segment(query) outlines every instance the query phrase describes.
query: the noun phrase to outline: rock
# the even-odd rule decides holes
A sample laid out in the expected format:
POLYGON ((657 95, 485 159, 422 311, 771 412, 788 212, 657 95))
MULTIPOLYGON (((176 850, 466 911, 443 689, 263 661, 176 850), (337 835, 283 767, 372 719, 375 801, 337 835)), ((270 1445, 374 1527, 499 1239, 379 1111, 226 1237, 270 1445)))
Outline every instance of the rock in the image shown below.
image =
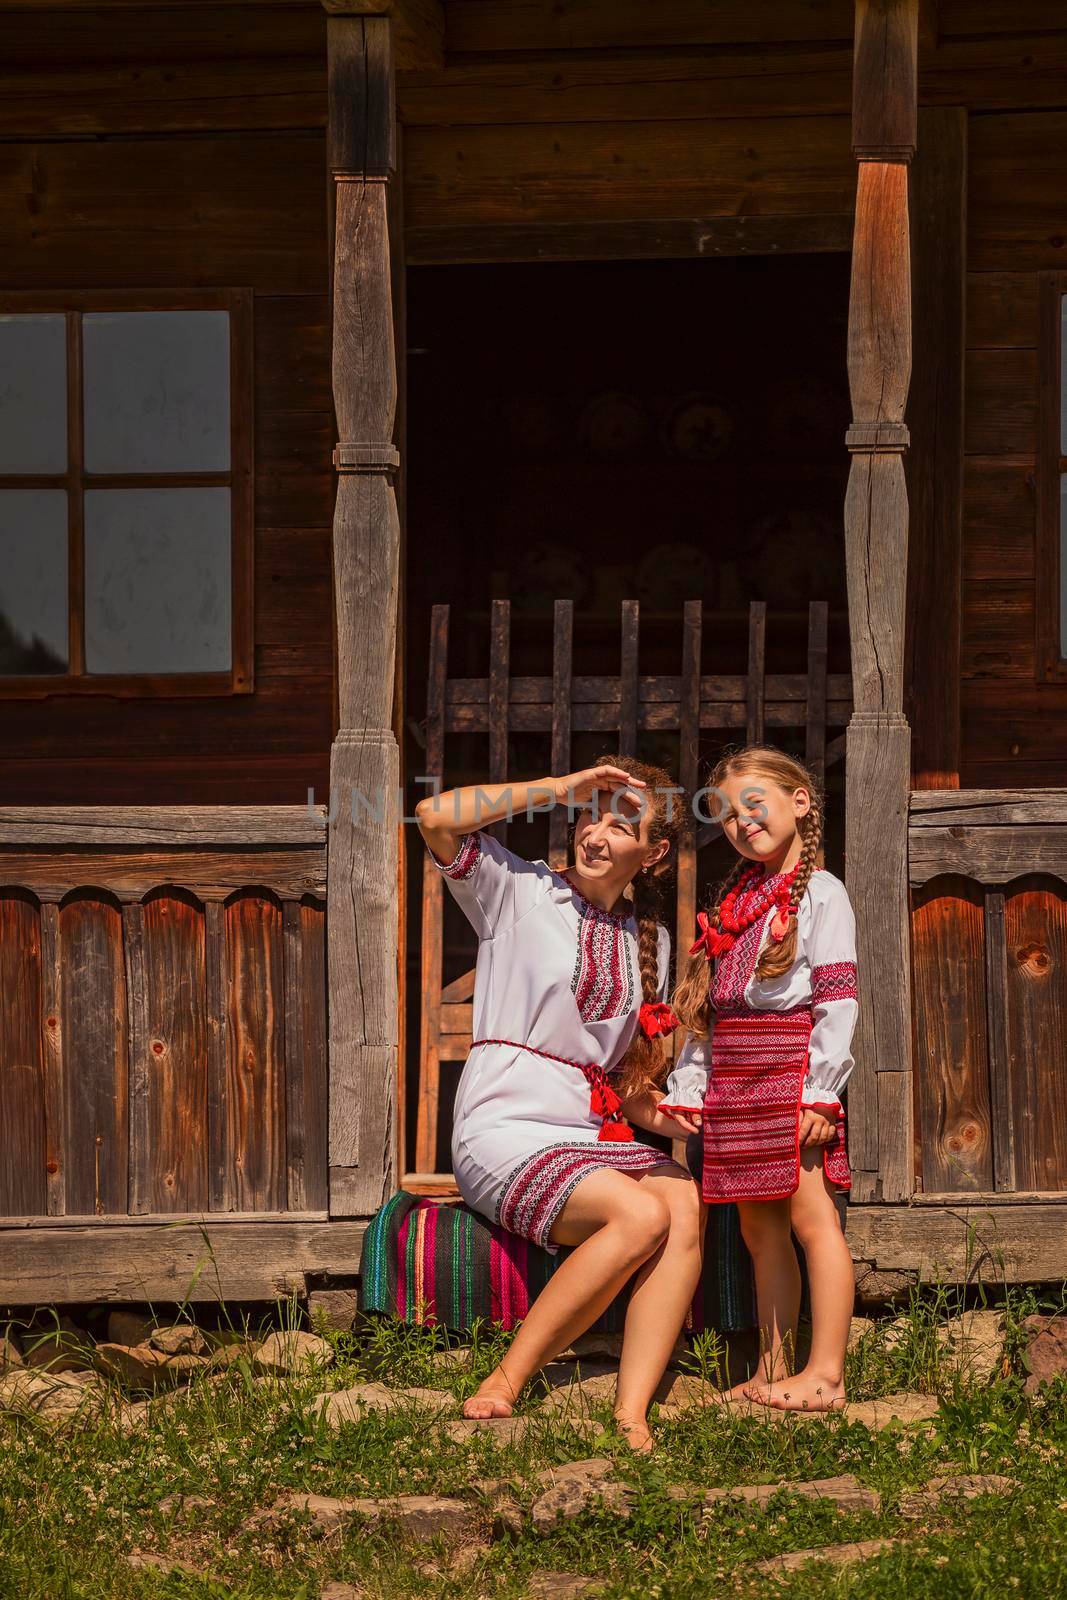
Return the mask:
POLYGON ((262 1374, 292 1375, 308 1373, 334 1363, 334 1352, 329 1343, 319 1335, 300 1331, 286 1331, 269 1334, 255 1349, 253 1359, 256 1370, 262 1374))
POLYGON ((320 1591, 319 1600, 364 1600, 366 1591, 346 1582, 331 1579, 320 1591))
POLYGON ((338 1428, 342 1423, 359 1421, 370 1412, 385 1412, 409 1408, 432 1411, 438 1413, 453 1409, 456 1403, 449 1392, 421 1388, 391 1389, 380 1383, 366 1383, 344 1390, 328 1392, 317 1397, 313 1403, 318 1413, 324 1416, 329 1426, 338 1428))
MULTIPOLYGON (((939 1408, 938 1397, 909 1392, 885 1396, 869 1402, 848 1403, 841 1413, 850 1424, 857 1422, 873 1430, 880 1430, 895 1423, 909 1424, 929 1421, 937 1417, 939 1408)), ((835 1413, 809 1413, 810 1416, 829 1416, 835 1413)))
POLYGON ((804 1499, 832 1501, 842 1512, 872 1511, 876 1514, 881 1510, 881 1497, 877 1491, 865 1488, 853 1475, 847 1474, 832 1478, 794 1482, 782 1481, 775 1483, 711 1489, 703 1494, 706 1510, 710 1511, 724 1500, 739 1499, 759 1509, 764 1509, 776 1494, 785 1493, 804 1499))
POLYGON ((204 1575, 207 1569, 186 1559, 154 1552, 132 1551, 127 1558, 128 1564, 135 1569, 152 1569, 164 1572, 177 1570, 192 1575, 204 1575))
POLYGON ((856 1349, 866 1335, 872 1332, 878 1325, 873 1319, 861 1316, 851 1318, 847 1347, 850 1351, 856 1349))
POLYGON ((146 1344, 131 1348, 120 1344, 106 1343, 98 1346, 95 1353, 97 1368, 107 1376, 124 1382, 135 1391, 153 1392, 162 1388, 170 1388, 187 1381, 196 1373, 208 1367, 210 1358, 197 1355, 169 1355, 146 1344))
POLYGON ((807 1549, 767 1558, 756 1563, 754 1570, 767 1573, 794 1571, 813 1561, 820 1561, 840 1566, 848 1565, 865 1560, 897 1545, 901 1541, 885 1538, 855 1542, 819 1548, 807 1549))
POLYGON ((426 1541, 440 1534, 456 1537, 469 1537, 477 1527, 477 1514, 471 1506, 457 1499, 431 1496, 403 1496, 385 1499, 358 1498, 341 1499, 294 1491, 282 1495, 271 1507, 256 1513, 245 1525, 246 1529, 274 1525, 293 1513, 307 1513, 322 1532, 329 1533, 353 1521, 396 1523, 406 1536, 417 1541, 426 1541))
POLYGON ((551 1487, 565 1480, 573 1480, 592 1483, 601 1481, 614 1473, 614 1464, 609 1458, 595 1457, 560 1464, 543 1469, 537 1473, 538 1481, 547 1487, 551 1487))
POLYGON ((313 1324, 324 1325, 333 1332, 355 1332, 363 1320, 358 1303, 358 1292, 354 1287, 312 1290, 308 1297, 308 1311, 313 1324))
POLYGON ((93 1368, 93 1340, 64 1313, 58 1317, 58 1324, 26 1330, 22 1338, 22 1352, 25 1365, 30 1368, 47 1370, 53 1373, 89 1370, 93 1368))
POLYGON ((17 1369, 0 1381, 0 1409, 35 1415, 47 1421, 63 1422, 80 1416, 86 1418, 98 1411, 103 1401, 103 1394, 91 1381, 94 1375, 71 1374, 27 1369, 17 1369))
POLYGON ((1016 1480, 997 1474, 961 1474, 934 1478, 921 1490, 902 1496, 900 1502, 900 1516, 910 1519, 920 1518, 937 1509, 946 1501, 971 1500, 986 1494, 1006 1495, 1020 1488, 1016 1480))
POLYGON ((107 1342, 133 1347, 148 1343, 155 1324, 154 1319, 147 1314, 126 1308, 118 1308, 109 1313, 107 1327, 107 1342))
MULTIPOLYGON (((465 1443, 479 1436, 490 1436, 499 1444, 508 1444, 523 1441, 531 1431, 544 1431, 544 1418, 523 1415, 504 1418, 475 1419, 460 1417, 443 1423, 443 1432, 454 1442, 465 1443)), ((565 1429, 582 1437, 594 1437, 603 1431, 600 1422, 568 1415, 565 1419, 565 1429)))
POLYGON ((209 1367, 215 1372, 223 1372, 239 1364, 243 1361, 251 1367, 255 1346, 242 1342, 234 1342, 216 1346, 211 1352, 208 1358, 209 1367))
POLYGON ((208 1497, 192 1494, 188 1495, 180 1493, 164 1497, 158 1504, 157 1510, 164 1515, 181 1514, 203 1509, 214 1509, 214 1503, 208 1497))
POLYGON ((17 1336, 12 1329, 0 1333, 0 1374, 25 1365, 17 1336))
POLYGON ((494 1498, 489 1508, 491 1520, 491 1532, 494 1540, 520 1538, 525 1530, 525 1518, 522 1508, 511 1496, 503 1494, 494 1498))
POLYGON ((1022 1326, 1027 1336, 1027 1343, 1023 1358, 1028 1374, 1024 1389, 1027 1394, 1035 1394, 1045 1383, 1067 1371, 1067 1315, 1063 1314, 1053 1316, 1037 1314, 1024 1318, 1022 1326))
POLYGON ((722 1391, 707 1381, 693 1374, 680 1374, 672 1378, 666 1378, 658 1387, 654 1398, 658 1399, 662 1396, 661 1402, 677 1411, 721 1403, 722 1391))
POLYGON ((897 1303, 905 1299, 919 1279, 915 1270, 876 1269, 867 1262, 854 1262, 854 1271, 857 1299, 865 1304, 882 1305, 897 1303))
POLYGON ((577 1600, 578 1596, 589 1594, 603 1588, 603 1581, 576 1574, 548 1570, 531 1575, 527 1592, 528 1600, 577 1600))
POLYGON ((148 1342, 151 1348, 170 1356, 187 1355, 201 1355, 207 1353, 207 1344, 202 1333, 192 1324, 178 1324, 173 1326, 153 1329, 148 1342))
POLYGON ((937 1337, 942 1366, 958 1374, 965 1383, 984 1385, 1003 1372, 1005 1356, 1005 1330, 1003 1313, 998 1310, 973 1310, 939 1327, 937 1337))
POLYGON ((600 1333, 590 1332, 578 1337, 566 1351, 562 1352, 556 1359, 560 1361, 577 1361, 595 1357, 606 1358, 617 1363, 621 1355, 623 1337, 621 1333, 600 1333))

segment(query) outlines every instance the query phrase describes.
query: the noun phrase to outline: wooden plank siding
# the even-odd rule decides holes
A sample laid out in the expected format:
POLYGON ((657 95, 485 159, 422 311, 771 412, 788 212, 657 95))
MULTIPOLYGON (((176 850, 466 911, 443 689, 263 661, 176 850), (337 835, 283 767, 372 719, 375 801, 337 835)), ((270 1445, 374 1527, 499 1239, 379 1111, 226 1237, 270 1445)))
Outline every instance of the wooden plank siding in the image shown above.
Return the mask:
POLYGON ((219 814, 147 808, 138 815, 72 807, 62 811, 0 809, 0 967, 5 997, 0 1033, 0 1070, 8 1109, 0 1135, 0 1216, 148 1216, 316 1210, 326 1203, 325 810, 229 807, 219 814))

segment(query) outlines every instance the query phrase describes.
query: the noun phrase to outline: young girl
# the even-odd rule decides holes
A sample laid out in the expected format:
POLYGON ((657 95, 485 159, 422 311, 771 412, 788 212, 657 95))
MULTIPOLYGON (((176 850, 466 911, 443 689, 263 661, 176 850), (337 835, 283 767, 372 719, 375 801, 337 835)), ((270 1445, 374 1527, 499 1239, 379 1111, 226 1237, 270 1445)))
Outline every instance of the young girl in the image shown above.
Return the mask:
POLYGON ((683 1324, 700 1270, 700 1200, 692 1177, 661 1151, 636 1141, 623 1115, 646 1129, 677 1134, 673 1120, 654 1109, 666 1056, 660 1039, 675 1023, 664 1000, 669 986, 669 936, 657 917, 657 881, 665 874, 685 816, 667 772, 610 755, 588 770, 531 783, 457 789, 419 802, 416 815, 429 853, 479 937, 473 1009, 474 1038, 455 1099, 452 1151, 457 1184, 467 1204, 542 1247, 576 1246, 533 1303, 505 1357, 464 1408, 470 1417, 507 1416, 527 1379, 594 1322, 636 1271, 624 1329, 614 1414, 635 1449, 651 1448, 645 1413, 683 1324), (581 806, 574 833, 574 864, 563 873, 517 855, 481 829, 503 816, 547 807, 581 806))
POLYGON ((771 747, 751 747, 721 760, 709 779, 726 836, 741 857, 708 912, 699 914, 700 933, 673 1007, 690 1032, 659 1107, 694 1132, 703 1120, 703 1198, 710 1202, 737 1201, 744 1239, 753 1259, 763 1346, 760 1376, 730 1392, 783 1409, 831 1409, 845 1403, 843 1367, 854 1296, 854 1271, 833 1194, 850 1185, 840 1096, 852 1066, 851 1041, 857 1012, 854 915, 843 883, 816 865, 822 834, 821 801, 812 775, 798 762, 771 747), (800 1294, 799 1266, 790 1234, 795 1234, 806 1256, 812 1312, 812 1349, 805 1369, 789 1377, 789 1355, 795 1344, 800 1294))

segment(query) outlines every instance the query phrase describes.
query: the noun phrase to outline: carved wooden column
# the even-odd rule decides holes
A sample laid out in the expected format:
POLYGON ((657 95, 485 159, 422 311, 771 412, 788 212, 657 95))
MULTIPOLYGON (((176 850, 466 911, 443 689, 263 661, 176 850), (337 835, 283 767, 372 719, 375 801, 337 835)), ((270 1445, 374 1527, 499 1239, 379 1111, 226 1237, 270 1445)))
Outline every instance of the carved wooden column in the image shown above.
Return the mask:
POLYGON ((855 1174, 853 1198, 898 1200, 913 1191, 913 1124, 907 835, 911 738, 902 706, 908 519, 903 457, 909 434, 903 420, 911 372, 911 283, 909 241, 908 168, 916 138, 918 0, 856 0, 852 136, 858 171, 848 335, 848 369, 854 418, 846 439, 852 458, 845 508, 846 546, 854 705, 847 736, 846 823, 847 882, 857 915, 860 1009, 855 1045, 856 1066, 849 1092, 850 1148, 855 1174))
POLYGON ((397 402, 387 190, 395 165, 395 104, 390 17, 357 14, 362 7, 330 1, 328 22, 329 162, 335 189, 332 373, 338 441, 333 458, 338 475, 333 540, 339 727, 331 750, 327 912, 329 1011, 329 1208, 332 1216, 371 1214, 397 1182, 396 1098, 398 1019, 397 942, 399 753, 393 723, 400 532, 394 478, 400 459, 393 440, 397 402))

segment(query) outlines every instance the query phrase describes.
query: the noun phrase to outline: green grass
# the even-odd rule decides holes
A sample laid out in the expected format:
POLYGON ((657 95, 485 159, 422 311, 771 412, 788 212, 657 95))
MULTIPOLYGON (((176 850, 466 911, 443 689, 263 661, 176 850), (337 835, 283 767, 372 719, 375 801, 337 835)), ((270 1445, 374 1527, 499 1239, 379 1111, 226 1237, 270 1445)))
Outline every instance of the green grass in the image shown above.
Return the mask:
MULTIPOLYGON (((0 1596, 41 1600, 314 1600, 329 1579, 348 1580, 370 1597, 519 1600, 537 1570, 561 1570, 603 1578, 605 1597, 805 1596, 929 1600, 1067 1596, 1067 1387, 1062 1382, 1033 1398, 1024 1395, 1017 1322, 1037 1305, 1032 1296, 1010 1294, 1006 1303, 1013 1371, 984 1388, 967 1390, 942 1367, 936 1320, 952 1307, 947 1296, 916 1295, 889 1343, 877 1327, 850 1356, 850 1382, 856 1399, 913 1387, 940 1395, 940 1413, 934 1425, 872 1432, 843 1418, 770 1423, 710 1410, 658 1425, 659 1448, 651 1459, 629 1456, 606 1427, 599 1439, 580 1438, 556 1417, 542 1414, 523 1442, 500 1448, 485 1434, 464 1445, 450 1440, 422 1413, 389 1414, 331 1433, 310 1412, 316 1392, 372 1378, 468 1394, 496 1358, 507 1336, 477 1329, 470 1365, 443 1364, 444 1335, 381 1322, 362 1337, 331 1335, 338 1361, 327 1377, 257 1384, 246 1365, 233 1369, 224 1384, 196 1384, 145 1428, 124 1434, 110 1424, 58 1430, 18 1417, 0 1419, 0 1596), (458 1565, 448 1545, 406 1545, 389 1528, 352 1527, 326 1540, 298 1516, 273 1531, 244 1529, 247 1518, 288 1488, 329 1495, 470 1494, 472 1478, 509 1478, 526 1504, 537 1493, 536 1472, 548 1464, 617 1451, 617 1475, 635 1490, 629 1519, 594 1510, 551 1534, 489 1544, 458 1565), (845 1471, 882 1493, 880 1514, 845 1515, 783 1493, 765 1513, 724 1502, 708 1517, 667 1495, 671 1484, 722 1486, 832 1476, 845 1471), (916 1523, 899 1516, 900 1497, 949 1471, 1004 1473, 1021 1483, 1019 1493, 944 1508, 916 1523), (848 1570, 820 1566, 781 1576, 754 1573, 754 1563, 778 1553, 875 1537, 898 1538, 900 1546, 848 1570), (134 1570, 125 1558, 132 1549, 166 1552, 206 1567, 212 1576, 134 1570), (160 1510, 164 1496, 204 1495, 209 1506, 160 1510)), ((693 1350, 694 1371, 715 1364, 715 1341, 703 1340, 693 1350)))

